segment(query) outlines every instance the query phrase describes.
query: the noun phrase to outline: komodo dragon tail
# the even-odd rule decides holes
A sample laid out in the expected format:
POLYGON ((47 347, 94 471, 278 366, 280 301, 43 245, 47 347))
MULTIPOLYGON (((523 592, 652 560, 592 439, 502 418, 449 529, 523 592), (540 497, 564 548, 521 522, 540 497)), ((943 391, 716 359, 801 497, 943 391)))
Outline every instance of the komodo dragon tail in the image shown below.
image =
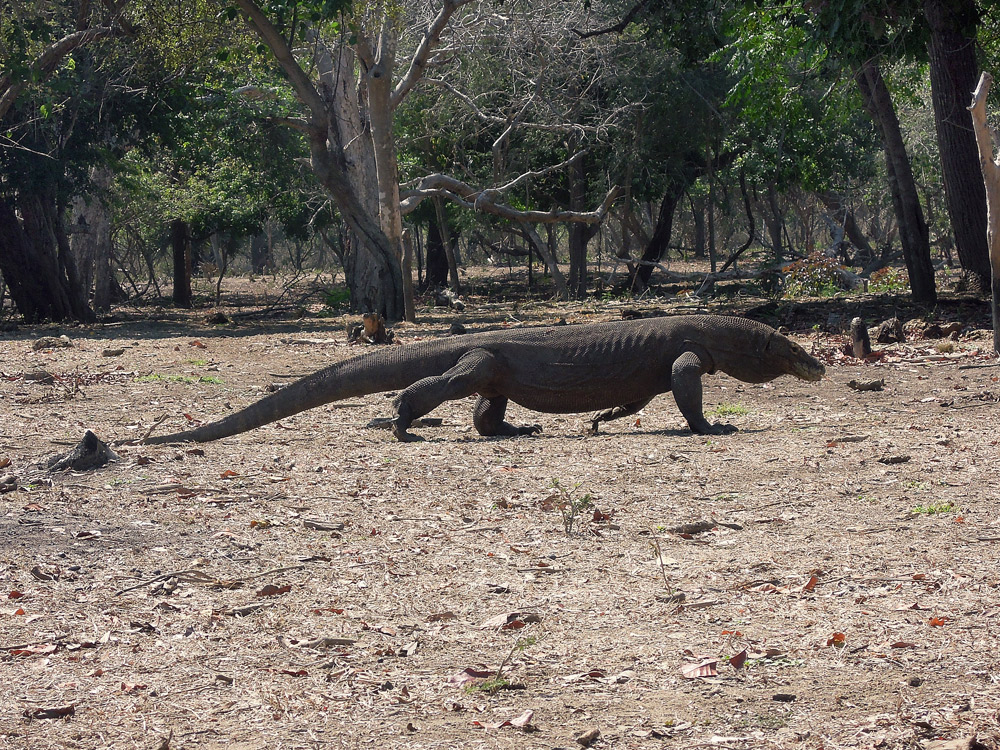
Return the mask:
POLYGON ((459 340, 444 340, 421 345, 393 346, 336 363, 294 382, 272 394, 220 420, 190 430, 143 439, 143 444, 159 444, 175 442, 206 442, 242 433, 318 406, 344 399, 404 388, 426 377, 440 374, 450 368, 467 347, 459 340))

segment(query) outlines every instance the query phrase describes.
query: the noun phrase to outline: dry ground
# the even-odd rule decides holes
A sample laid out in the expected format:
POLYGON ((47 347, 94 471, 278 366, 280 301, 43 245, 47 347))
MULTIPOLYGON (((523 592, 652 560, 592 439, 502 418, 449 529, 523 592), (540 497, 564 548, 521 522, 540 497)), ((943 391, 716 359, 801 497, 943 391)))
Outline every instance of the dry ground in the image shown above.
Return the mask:
MULTIPOLYGON (((266 387, 359 352, 343 335, 343 318, 209 327, 199 314, 148 321, 125 313, 119 322, 80 330, 21 329, 0 339, 0 459, 19 487, 0 496, 0 665, 6 699, 0 702, 0 748, 571 748, 586 730, 600 730, 596 748, 911 748, 976 735, 988 747, 998 746, 1000 587, 999 367, 983 354, 989 339, 968 329, 954 347, 922 340, 893 346, 882 360, 865 364, 842 355, 843 335, 811 331, 807 314, 784 310, 799 340, 827 361, 829 377, 817 386, 787 379, 752 387, 721 376, 706 378, 706 408, 741 428, 735 435, 708 439, 689 434, 669 394, 656 400, 635 420, 620 420, 585 438, 582 418, 513 412, 513 420, 540 422, 545 432, 535 438, 483 439, 471 429, 471 400, 439 408, 444 426, 422 429, 423 444, 400 444, 364 423, 390 412, 385 394, 325 407, 201 448, 122 446, 120 461, 97 472, 48 476, 31 465, 77 441, 88 427, 107 440, 140 436, 162 415, 161 432, 225 414, 262 396, 266 387), (567 534, 555 480, 575 502, 589 494, 591 501, 567 534), (32 350, 34 338, 65 332, 73 346, 32 350), (882 392, 854 392, 847 381, 885 378, 882 392), (41 368, 57 376, 55 385, 29 382, 22 376, 41 368), (713 521, 710 531, 678 535, 676 526, 713 521)), ((615 318, 616 304, 472 306, 464 320, 471 326, 615 318)), ((451 317, 423 310, 423 324, 396 328, 403 342, 444 333, 451 317)))

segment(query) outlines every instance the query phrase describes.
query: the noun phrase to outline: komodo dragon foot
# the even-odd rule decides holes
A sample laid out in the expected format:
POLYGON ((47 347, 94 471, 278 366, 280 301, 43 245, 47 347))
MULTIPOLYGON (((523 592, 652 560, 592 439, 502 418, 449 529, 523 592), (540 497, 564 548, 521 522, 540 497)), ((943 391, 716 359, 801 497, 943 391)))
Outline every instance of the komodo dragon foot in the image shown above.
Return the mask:
POLYGON ((735 426, 727 423, 718 423, 712 424, 706 422, 704 426, 692 427, 692 431, 698 434, 715 435, 723 435, 736 433, 739 429, 735 426))
POLYGON ((391 419, 391 427, 393 434, 398 441, 408 443, 417 442, 421 442, 425 440, 425 438, 407 431, 406 427, 402 426, 398 418, 391 419))

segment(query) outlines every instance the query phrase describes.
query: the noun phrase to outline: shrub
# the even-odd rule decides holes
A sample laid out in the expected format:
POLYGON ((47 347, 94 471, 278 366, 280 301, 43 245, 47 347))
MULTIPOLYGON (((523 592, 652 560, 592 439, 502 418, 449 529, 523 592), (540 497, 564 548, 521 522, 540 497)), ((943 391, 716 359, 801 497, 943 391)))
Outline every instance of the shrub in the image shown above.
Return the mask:
POLYGON ((906 293, 909 289, 908 275, 905 270, 888 267, 884 267, 872 273, 869 282, 869 291, 873 293, 886 294, 895 294, 906 293))
POLYGON ((807 258, 791 263, 786 272, 785 289, 784 297, 789 298, 804 296, 832 296, 839 292, 838 277, 841 266, 836 259, 828 257, 819 252, 811 253, 807 258))

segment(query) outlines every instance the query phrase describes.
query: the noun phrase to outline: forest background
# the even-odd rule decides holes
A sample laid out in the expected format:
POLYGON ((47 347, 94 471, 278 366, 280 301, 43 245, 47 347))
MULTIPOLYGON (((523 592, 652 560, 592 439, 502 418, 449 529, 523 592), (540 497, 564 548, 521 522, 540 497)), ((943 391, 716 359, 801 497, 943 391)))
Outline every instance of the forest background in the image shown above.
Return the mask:
POLYGON ((225 274, 339 269, 344 286, 329 283, 324 293, 330 305, 413 320, 415 292, 449 286, 459 294, 463 263, 525 266, 532 291, 557 298, 646 293, 670 254, 706 259, 706 270, 725 271, 738 259, 754 259, 763 293, 816 293, 872 281, 931 304, 939 291, 934 271, 958 267, 963 289, 990 291, 985 192, 968 108, 977 78, 997 60, 997 34, 988 3, 946 0, 918 2, 583 2, 561 0, 491 3, 457 0, 345 3, 338 0, 260 2, 4 1, 0 24, 0 299, 27 320, 91 320, 118 300, 170 296, 179 307, 192 304, 192 273, 220 283, 225 274))

